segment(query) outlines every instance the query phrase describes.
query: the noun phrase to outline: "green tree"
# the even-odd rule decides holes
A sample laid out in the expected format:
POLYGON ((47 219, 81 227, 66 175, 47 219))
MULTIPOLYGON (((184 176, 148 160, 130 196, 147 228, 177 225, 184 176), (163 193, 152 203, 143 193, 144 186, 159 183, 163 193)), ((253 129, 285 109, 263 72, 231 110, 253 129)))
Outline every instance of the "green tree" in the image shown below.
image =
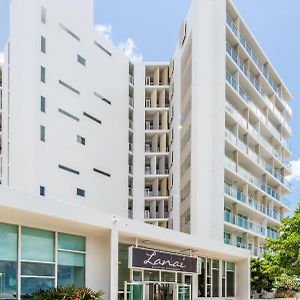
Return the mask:
POLYGON ((252 258, 251 261, 251 290, 260 293, 263 291, 269 291, 273 288, 274 276, 275 273, 271 272, 272 269, 267 260, 262 258, 252 258))
POLYGON ((284 274, 291 276, 300 276, 300 201, 298 207, 292 217, 287 217, 282 220, 279 226, 280 236, 276 239, 268 239, 268 243, 266 245, 268 252, 265 256, 265 258, 268 262, 269 267, 275 272, 279 275, 284 274))

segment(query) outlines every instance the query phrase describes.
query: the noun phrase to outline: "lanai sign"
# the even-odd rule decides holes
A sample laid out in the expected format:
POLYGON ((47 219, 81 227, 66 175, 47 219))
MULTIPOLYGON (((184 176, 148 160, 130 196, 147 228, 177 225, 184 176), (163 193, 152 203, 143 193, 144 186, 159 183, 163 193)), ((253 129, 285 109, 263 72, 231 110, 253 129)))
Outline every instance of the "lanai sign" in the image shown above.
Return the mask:
POLYGON ((197 273, 198 260, 196 257, 180 255, 173 253, 160 251, 152 249, 147 249, 134 247, 130 247, 129 250, 129 261, 128 259, 129 268, 136 268, 151 269, 172 271, 176 272, 191 273, 197 273))

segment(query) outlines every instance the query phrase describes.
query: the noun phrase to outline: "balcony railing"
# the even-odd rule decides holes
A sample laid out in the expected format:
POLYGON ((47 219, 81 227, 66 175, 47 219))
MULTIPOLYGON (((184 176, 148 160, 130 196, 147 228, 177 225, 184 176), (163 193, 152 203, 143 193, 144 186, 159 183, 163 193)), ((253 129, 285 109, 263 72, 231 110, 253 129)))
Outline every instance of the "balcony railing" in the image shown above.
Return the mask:
POLYGON ((131 174, 132 176, 133 172, 133 166, 131 165, 129 165, 129 174, 131 174))
POLYGON ((247 244, 247 243, 235 241, 231 239, 228 239, 224 238, 224 243, 230 245, 240 248, 249 250, 251 255, 254 256, 260 256, 262 253, 259 251, 260 249, 256 247, 251 244, 247 244))
POLYGON ((132 107, 134 107, 134 99, 131 97, 129 97, 129 105, 132 107))
POLYGON ((228 223, 230 223, 239 227, 261 235, 266 236, 266 231, 268 230, 264 227, 258 224, 256 224, 238 215, 233 214, 225 210, 224 213, 224 220, 228 223))
POLYGON ((134 76, 130 74, 129 77, 129 82, 130 84, 134 85, 134 76))
MULTIPOLYGON (((259 84, 244 65, 239 59, 231 47, 227 43, 227 48, 225 49, 230 49, 230 55, 233 59, 233 60, 237 59, 239 61, 238 65, 245 75, 250 81, 255 88, 261 95, 261 97, 265 103, 273 112, 281 124, 285 127, 287 131, 291 134, 291 128, 282 114, 270 100, 262 89, 259 84)), ((240 95, 252 109, 254 113, 258 115, 258 117, 262 116, 264 117, 263 122, 266 126, 272 125, 272 123, 266 119, 266 118, 254 103, 251 97, 247 95, 245 91, 241 88, 233 78, 231 74, 227 72, 226 77, 227 80, 232 86, 240 95)), ((272 132, 276 135, 279 140, 281 140, 281 135, 277 128, 273 126, 275 128, 271 128, 272 132)), ((289 147, 288 143, 285 147, 289 147)), ((285 142, 282 138, 283 143, 285 142)))
POLYGON ((133 190, 130 186, 128 189, 128 193, 130 197, 131 196, 132 198, 133 194, 133 190))
POLYGON ((252 197, 243 193, 241 190, 236 187, 225 182, 224 185, 224 193, 229 196, 235 199, 264 214, 278 221, 282 220, 281 219, 281 216, 277 211, 273 210, 266 206, 261 203, 252 197))
POLYGON ((151 212, 148 210, 146 210, 144 215, 145 219, 168 219, 169 217, 169 213, 167 212, 151 212))
POLYGON ((225 136, 229 141, 253 160, 264 170, 266 171, 276 179, 282 183, 287 189, 291 190, 291 183, 287 180, 286 180, 284 176, 266 161, 262 158, 257 155, 251 148, 242 141, 236 137, 232 131, 227 128, 225 128, 225 136))
POLYGON ((129 219, 133 219, 133 211, 130 209, 128 209, 128 217, 129 219))
POLYGON ((257 130, 249 123, 247 121, 233 106, 234 105, 230 104, 226 99, 225 104, 225 108, 227 112, 235 118, 240 125, 250 132, 252 136, 256 138, 268 151, 284 164, 286 168, 290 170, 291 168, 291 164, 285 159, 283 157, 263 136, 259 134, 257 130))
POLYGON ((131 143, 129 143, 129 151, 132 152, 133 152, 133 144, 131 143))
POLYGON ((288 203, 286 203, 285 198, 280 195, 280 194, 267 184, 258 178, 253 175, 245 169, 239 165, 227 156, 225 154, 225 166, 233 172, 240 176, 245 180, 249 182, 276 200, 281 202, 286 205, 288 205, 288 203))
POLYGON ((266 67, 262 64, 256 55, 243 35, 241 35, 234 23, 232 19, 227 15, 227 23, 229 27, 230 27, 232 31, 239 39, 241 44, 248 54, 249 56, 258 68, 263 75, 266 80, 270 85, 272 88, 284 105, 287 111, 292 115, 292 111, 286 101, 283 97, 279 88, 275 83, 268 71, 266 67))
POLYGON ((129 128, 132 129, 133 129, 134 125, 133 121, 131 120, 129 120, 129 128))

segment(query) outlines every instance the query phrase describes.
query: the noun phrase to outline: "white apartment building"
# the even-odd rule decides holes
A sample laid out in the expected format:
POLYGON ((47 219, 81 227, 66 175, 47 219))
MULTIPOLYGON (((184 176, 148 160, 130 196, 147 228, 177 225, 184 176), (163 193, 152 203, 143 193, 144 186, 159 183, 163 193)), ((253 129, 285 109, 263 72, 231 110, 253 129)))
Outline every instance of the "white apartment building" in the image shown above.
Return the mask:
POLYGON ((288 121, 293 117, 289 102, 292 96, 235 7, 230 0, 193 0, 188 14, 181 27, 177 47, 168 62, 133 62, 108 40, 94 29, 93 0, 11 0, 9 40, 4 53, 5 61, 0 64, 1 103, 0 272, 0 299, 18 299, 38 289, 70 284, 105 290, 105 300, 233 299, 245 300, 250 298, 250 257, 263 254, 266 237, 276 237, 278 224, 289 208, 283 197, 290 192, 290 183, 284 178, 291 173, 288 158, 292 153, 286 140, 292 136, 288 121))

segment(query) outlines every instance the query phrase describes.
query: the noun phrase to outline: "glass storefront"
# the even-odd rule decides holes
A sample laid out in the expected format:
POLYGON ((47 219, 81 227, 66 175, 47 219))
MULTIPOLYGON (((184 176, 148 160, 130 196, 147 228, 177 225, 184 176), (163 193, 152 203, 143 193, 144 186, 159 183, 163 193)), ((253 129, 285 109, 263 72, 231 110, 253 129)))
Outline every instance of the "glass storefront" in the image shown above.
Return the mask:
POLYGON ((140 268, 129 268, 128 259, 129 252, 128 250, 129 246, 125 244, 119 244, 119 268, 118 273, 119 299, 149 300, 155 299, 164 300, 171 300, 176 299, 187 300, 191 300, 192 289, 198 290, 198 297, 205 298, 218 298, 235 297, 235 282, 236 272, 234 263, 211 258, 203 257, 198 258, 201 262, 198 268, 198 273, 192 273, 176 272, 161 270, 152 270, 140 268), (193 275, 198 277, 198 285, 193 287, 192 282, 193 275))
POLYGON ((24 296, 40 289, 45 289, 59 285, 74 285, 80 287, 85 286, 85 239, 84 237, 15 225, 0 223, 0 299, 16 299, 18 294, 18 280, 20 283, 20 294, 24 296), (20 278, 17 278, 18 270, 18 264, 20 267, 20 278), (18 249, 20 249, 19 258, 18 255, 18 249))

